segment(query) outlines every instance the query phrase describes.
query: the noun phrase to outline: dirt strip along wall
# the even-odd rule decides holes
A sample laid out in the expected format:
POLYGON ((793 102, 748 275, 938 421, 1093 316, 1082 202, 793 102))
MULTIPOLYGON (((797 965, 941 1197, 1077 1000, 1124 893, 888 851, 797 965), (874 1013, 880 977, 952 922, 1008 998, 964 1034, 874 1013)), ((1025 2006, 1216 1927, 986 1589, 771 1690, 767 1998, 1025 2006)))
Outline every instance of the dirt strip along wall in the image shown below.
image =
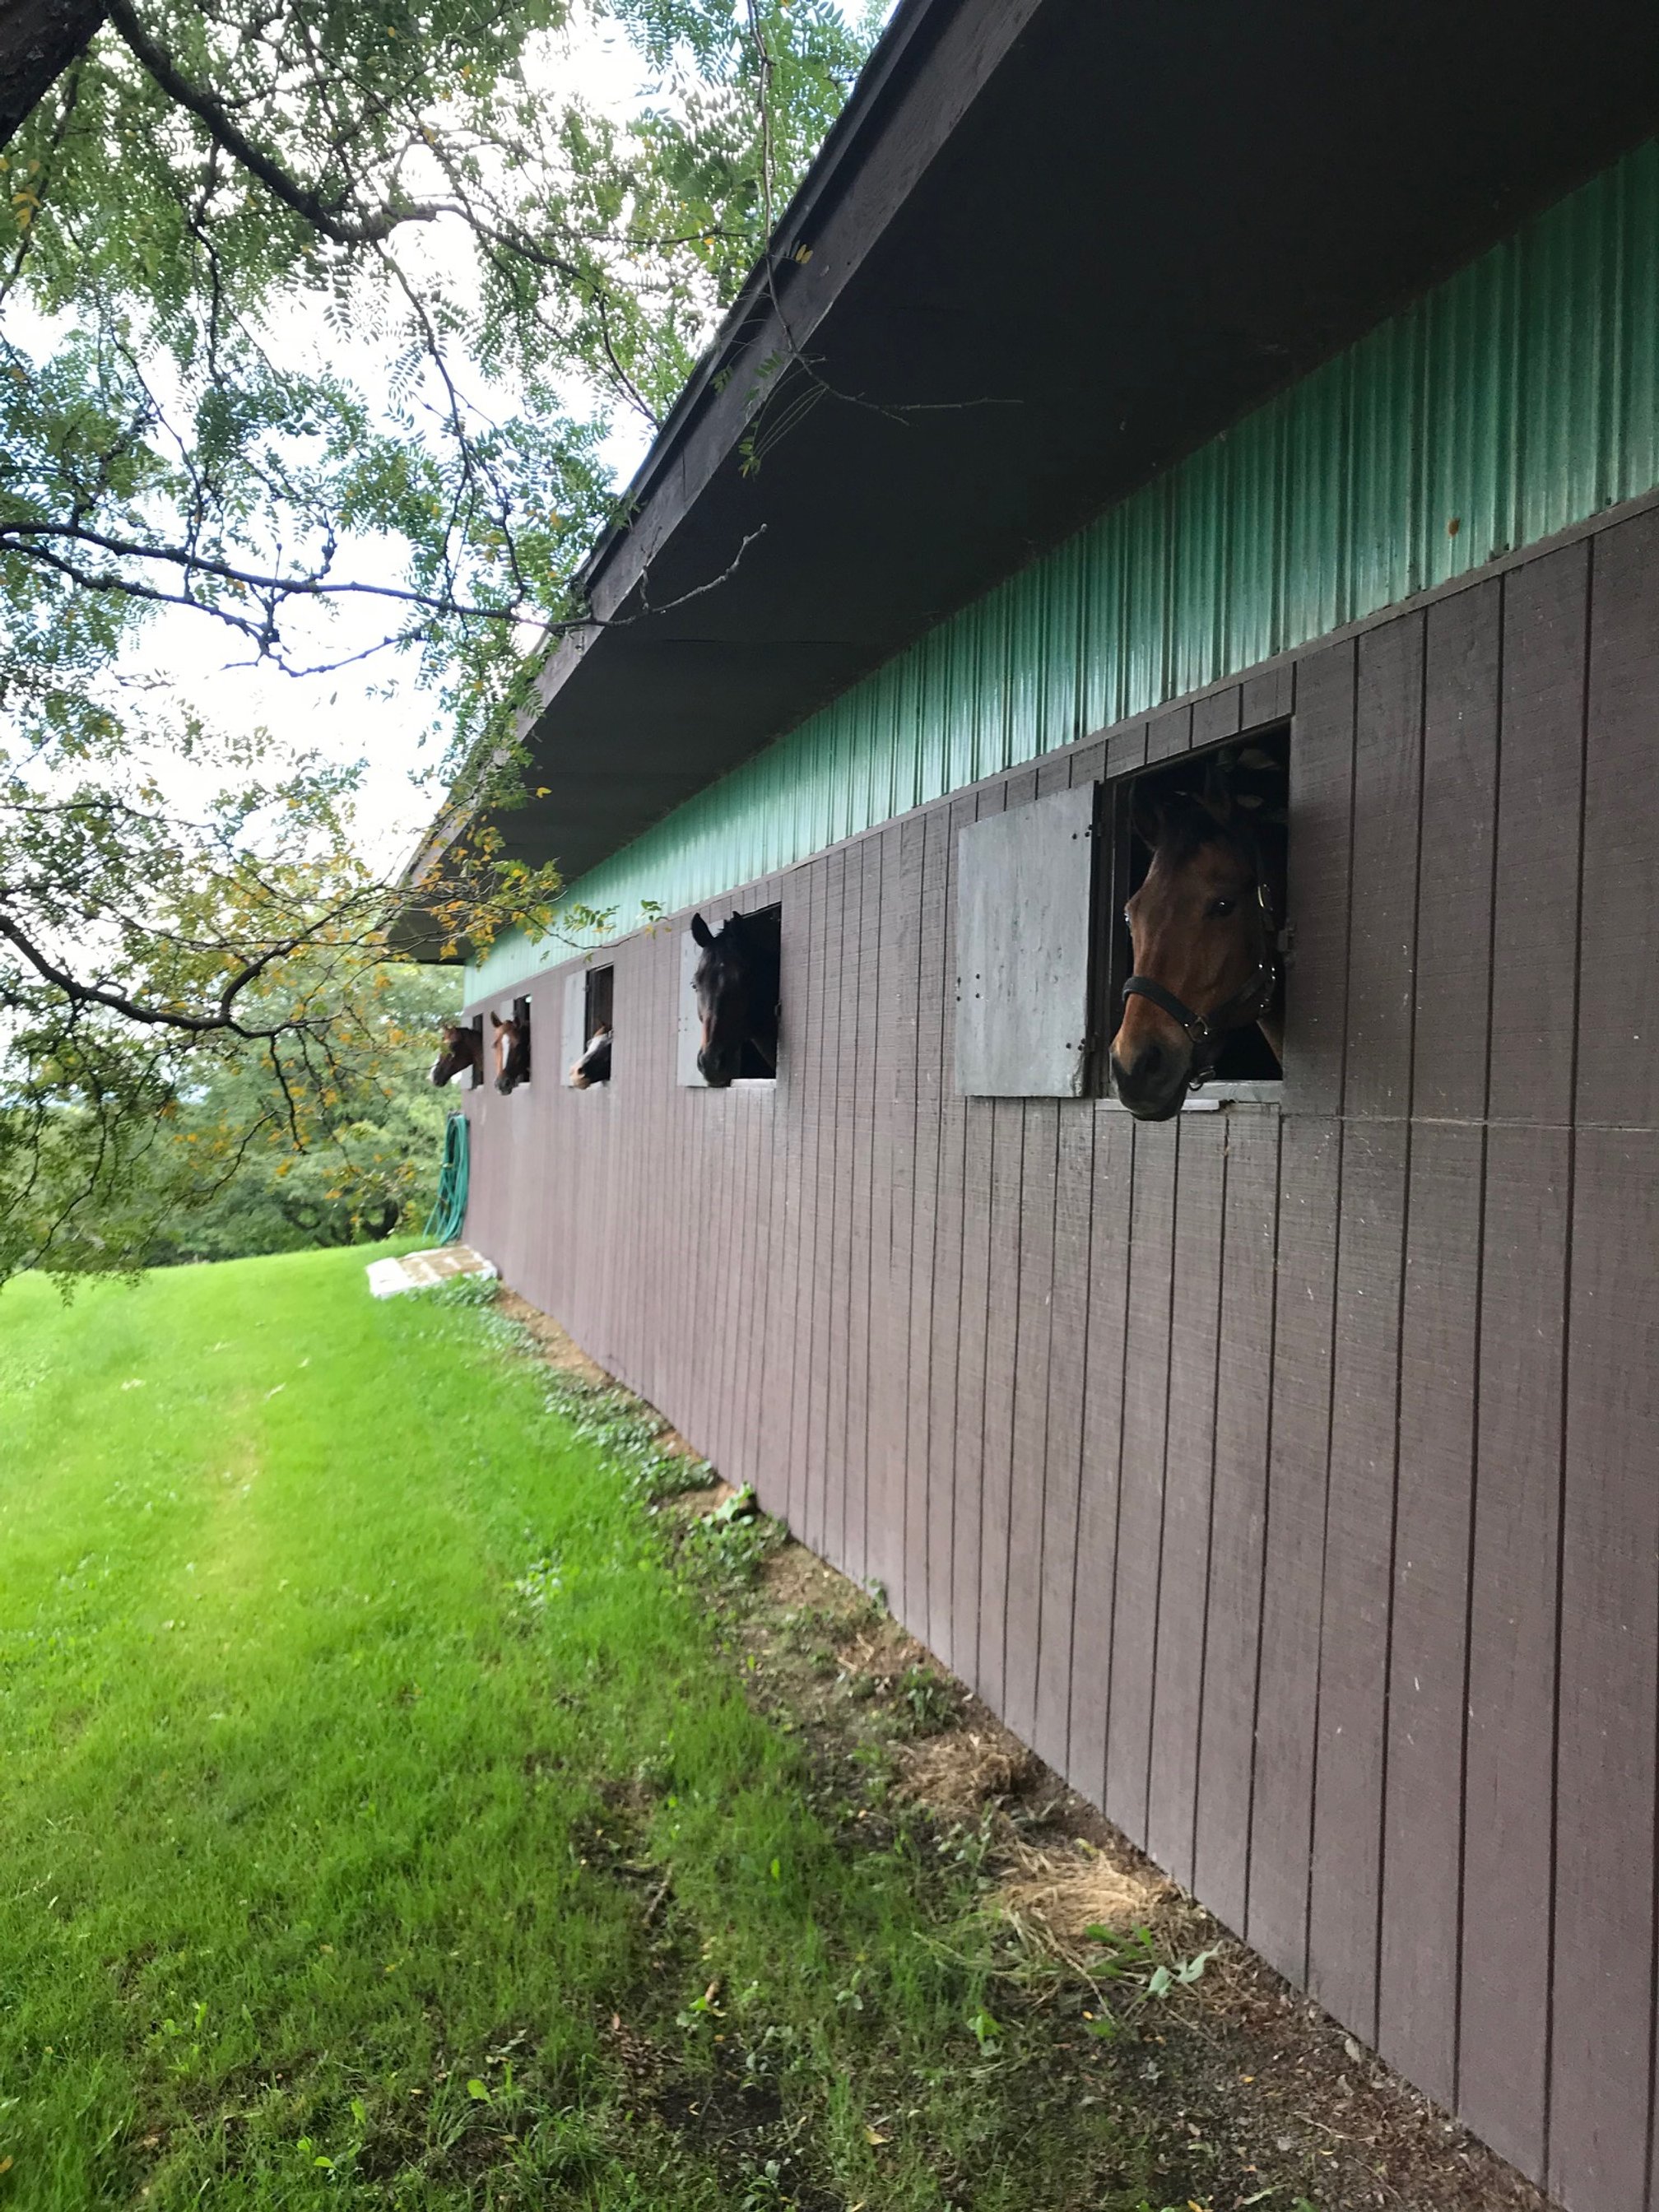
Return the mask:
POLYGON ((778 1082, 711 1092, 676 1085, 680 921, 617 946, 615 1080, 583 1095, 560 1080, 562 968, 533 982, 538 1073, 526 1093, 474 1092, 471 1237, 526 1294, 830 1561, 883 1587, 896 1615, 1075 1785, 1284 1972, 1511 2160, 1583 2212, 1659 2207, 1653 2169, 1656 1726, 1659 1720, 1659 513, 1642 510, 1198 699, 923 809, 703 910, 784 904, 783 1051, 778 1082), (1291 910, 1297 927, 1283 1106, 1241 1105, 1144 1127, 1104 1101, 963 1100, 952 1091, 953 851, 963 822, 1293 714, 1291 910))

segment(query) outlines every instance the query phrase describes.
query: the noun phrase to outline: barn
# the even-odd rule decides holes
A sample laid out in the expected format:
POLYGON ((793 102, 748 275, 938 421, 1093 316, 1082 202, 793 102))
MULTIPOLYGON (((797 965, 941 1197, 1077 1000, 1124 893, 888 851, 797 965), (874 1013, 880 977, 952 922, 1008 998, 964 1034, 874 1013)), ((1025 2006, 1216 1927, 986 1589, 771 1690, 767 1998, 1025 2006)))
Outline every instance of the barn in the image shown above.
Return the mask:
POLYGON ((586 574, 596 620, 549 664, 525 731, 543 797, 501 824, 606 930, 497 944, 468 975, 471 1012, 527 1012, 537 1049, 528 1084, 471 1091, 469 1240, 814 1548, 860 1579, 1057 1769, 1288 1977, 1575 2212, 1656 2208, 1656 1747, 1659 1741, 1659 15, 1629 0, 1210 8, 1177 0, 907 0, 586 574), (1231 746, 1287 777, 1289 960, 1282 1063, 1219 1076, 1166 1122, 1139 1121, 1109 1092, 1133 787, 1231 746), (698 1078, 689 982, 691 916, 764 915, 781 957, 777 1060, 720 1090, 698 1078), (614 1032, 609 1080, 573 1089, 566 1067, 603 1015, 614 1032))

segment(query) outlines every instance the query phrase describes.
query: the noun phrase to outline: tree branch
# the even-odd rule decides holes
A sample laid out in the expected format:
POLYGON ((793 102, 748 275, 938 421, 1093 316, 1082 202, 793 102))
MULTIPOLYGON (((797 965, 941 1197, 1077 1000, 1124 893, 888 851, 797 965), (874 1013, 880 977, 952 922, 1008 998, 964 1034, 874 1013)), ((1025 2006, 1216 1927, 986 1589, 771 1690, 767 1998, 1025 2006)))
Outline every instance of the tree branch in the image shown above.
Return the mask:
POLYGON ((76 1007, 96 1006, 144 1027, 169 1029, 193 1036, 232 1035, 246 1041, 268 1040, 279 1036, 302 1034, 307 1024, 295 1021, 254 1026, 237 1021, 233 1010, 236 998, 274 958, 292 954, 306 939, 298 936, 271 947, 234 977, 221 994, 217 1014, 193 1015, 181 1009, 157 1008, 100 985, 83 983, 47 957, 8 916, 0 912, 0 939, 10 942, 38 975, 76 1007))
POLYGON ((220 147, 284 204, 334 243, 349 246, 380 241, 405 222, 433 222, 445 210, 434 204, 411 203, 384 206, 372 216, 356 221, 344 217, 343 201, 325 201, 313 189, 294 180, 280 165, 252 143, 211 94, 186 78, 144 28, 127 0, 108 0, 107 17, 139 63, 168 96, 198 119, 220 147))
POLYGON ((7 143, 54 82, 81 54, 105 17, 103 0, 20 0, 0 10, 0 147, 7 143))

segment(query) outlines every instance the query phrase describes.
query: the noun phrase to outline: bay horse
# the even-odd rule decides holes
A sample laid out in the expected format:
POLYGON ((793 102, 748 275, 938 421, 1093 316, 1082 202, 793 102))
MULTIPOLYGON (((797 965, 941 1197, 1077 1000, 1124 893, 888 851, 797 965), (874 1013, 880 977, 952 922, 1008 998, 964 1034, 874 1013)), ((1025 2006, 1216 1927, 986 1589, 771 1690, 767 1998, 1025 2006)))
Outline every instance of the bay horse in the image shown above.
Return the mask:
POLYGON ((716 934, 698 914, 692 916, 691 936, 702 952, 692 978, 702 1029, 696 1066, 709 1088, 726 1088, 738 1077, 774 1077, 777 1060, 781 958, 780 909, 774 908, 750 915, 733 913, 716 934))
POLYGON ((1211 1074, 1230 1039, 1258 1028, 1277 1061, 1282 1061, 1283 1020, 1278 915, 1282 909, 1283 835, 1237 805, 1225 783, 1212 780, 1203 793, 1176 789, 1135 805, 1133 830, 1152 852, 1145 876, 1123 910, 1133 947, 1133 971, 1122 987, 1123 1016, 1109 1049, 1114 1089, 1123 1105, 1141 1121, 1164 1121, 1177 1114, 1188 1091, 1211 1074))
POLYGON ((495 1089, 504 1097, 531 1079, 531 1034, 527 1000, 515 1000, 513 1016, 504 1021, 491 1010, 491 1020, 497 1069, 495 1089))
POLYGON ((438 1088, 448 1085, 459 1072, 469 1069, 477 1081, 482 1078, 482 1035, 471 1024, 446 1023, 442 1025, 441 1050, 429 1072, 429 1081, 438 1088))
POLYGON ((582 1054, 572 1065, 568 1077, 569 1087, 582 1090, 611 1080, 612 1032, 609 1026, 598 1030, 588 1042, 582 1054))

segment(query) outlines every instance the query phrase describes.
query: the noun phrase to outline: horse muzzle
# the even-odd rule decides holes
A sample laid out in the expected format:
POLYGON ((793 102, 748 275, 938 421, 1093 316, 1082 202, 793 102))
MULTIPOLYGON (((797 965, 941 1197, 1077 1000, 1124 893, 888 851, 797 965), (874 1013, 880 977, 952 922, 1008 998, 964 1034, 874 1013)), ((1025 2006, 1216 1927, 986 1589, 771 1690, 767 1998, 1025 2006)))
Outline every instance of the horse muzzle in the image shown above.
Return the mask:
POLYGON ((1121 1103, 1139 1120, 1164 1121, 1178 1114, 1188 1093, 1194 1071, 1191 1047, 1176 1047, 1150 1036, 1138 1044, 1127 1064, 1114 1051, 1110 1060, 1114 1090, 1121 1103))

